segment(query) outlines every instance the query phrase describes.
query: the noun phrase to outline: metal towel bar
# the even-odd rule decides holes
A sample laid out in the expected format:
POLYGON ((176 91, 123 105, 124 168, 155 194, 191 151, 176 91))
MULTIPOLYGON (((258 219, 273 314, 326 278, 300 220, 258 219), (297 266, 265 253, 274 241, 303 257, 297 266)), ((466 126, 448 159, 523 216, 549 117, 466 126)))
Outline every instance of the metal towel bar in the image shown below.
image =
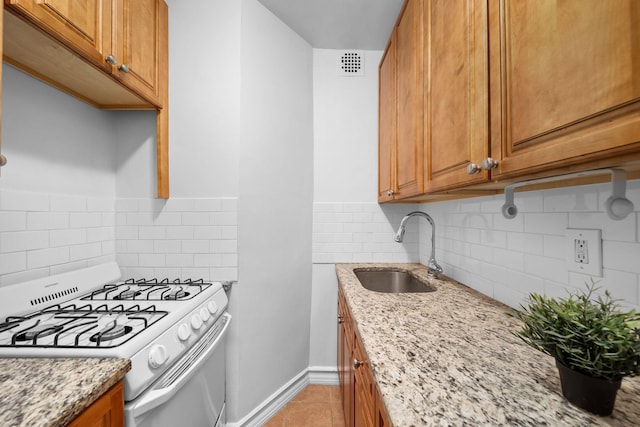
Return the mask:
POLYGON ((505 197, 505 202, 502 208, 502 213, 505 218, 512 219, 517 216, 518 209, 514 202, 514 190, 517 188, 537 184, 595 175, 601 175, 605 173, 612 173, 612 194, 605 202, 605 207, 608 217, 614 220, 621 220, 627 217, 633 211, 634 207, 633 203, 626 197, 626 171, 619 169, 598 169, 588 171, 561 175, 552 177, 531 180, 519 182, 506 186, 504 191, 505 197))

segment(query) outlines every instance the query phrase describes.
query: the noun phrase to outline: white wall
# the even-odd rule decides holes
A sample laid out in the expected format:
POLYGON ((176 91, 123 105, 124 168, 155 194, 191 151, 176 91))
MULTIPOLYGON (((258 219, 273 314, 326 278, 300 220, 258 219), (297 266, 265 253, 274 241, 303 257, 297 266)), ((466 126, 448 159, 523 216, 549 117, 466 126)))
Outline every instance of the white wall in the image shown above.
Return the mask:
POLYGON ((309 357, 309 316, 311 300, 311 234, 313 178, 312 51, 309 45, 255 0, 242 0, 242 62, 241 131, 239 196, 239 281, 231 296, 234 334, 229 360, 228 419, 233 422, 243 418, 293 378, 307 369, 309 357))
POLYGON ((336 370, 336 340, 337 283, 334 263, 347 262, 417 262, 419 258, 417 224, 410 224, 404 245, 393 242, 393 234, 403 215, 409 212, 410 207, 403 205, 377 205, 377 157, 378 67, 382 51, 364 51, 364 76, 342 76, 339 72, 339 61, 345 50, 314 49, 314 206, 313 229, 313 288, 312 292, 310 370, 318 374, 334 373, 333 381, 337 381, 336 370))
POLYGON ((0 172, 0 285, 7 285, 83 267, 115 258, 114 237, 115 153, 113 141, 114 115, 110 112, 95 109, 3 63, 2 120, 2 151, 9 161, 0 172))

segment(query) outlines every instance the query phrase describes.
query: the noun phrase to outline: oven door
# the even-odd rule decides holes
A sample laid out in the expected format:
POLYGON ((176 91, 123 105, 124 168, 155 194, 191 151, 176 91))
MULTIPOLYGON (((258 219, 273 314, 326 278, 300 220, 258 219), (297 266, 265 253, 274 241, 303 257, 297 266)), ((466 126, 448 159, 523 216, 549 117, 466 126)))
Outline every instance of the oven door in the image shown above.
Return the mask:
POLYGON ((131 402, 125 403, 126 427, 163 427, 188 426, 192 427, 207 426, 224 426, 226 421, 224 413, 225 395, 225 336, 232 316, 226 312, 198 343, 148 389, 131 402))

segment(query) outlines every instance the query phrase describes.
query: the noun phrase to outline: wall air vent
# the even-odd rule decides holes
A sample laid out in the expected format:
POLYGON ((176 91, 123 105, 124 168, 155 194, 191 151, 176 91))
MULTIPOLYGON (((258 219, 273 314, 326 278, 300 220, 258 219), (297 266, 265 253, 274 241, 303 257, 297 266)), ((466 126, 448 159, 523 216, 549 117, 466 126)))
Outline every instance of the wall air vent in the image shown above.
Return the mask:
MULTIPOLYGON (((54 301, 61 298, 66 297, 73 294, 78 291, 78 287, 73 287, 60 291, 56 292, 36 298, 31 300, 30 303, 33 306, 54 301)), ((67 299, 69 298, 64 298, 67 299)))
POLYGON ((361 51, 344 51, 340 57, 339 62, 339 75, 344 76, 364 76, 365 63, 364 58, 364 53, 361 51))

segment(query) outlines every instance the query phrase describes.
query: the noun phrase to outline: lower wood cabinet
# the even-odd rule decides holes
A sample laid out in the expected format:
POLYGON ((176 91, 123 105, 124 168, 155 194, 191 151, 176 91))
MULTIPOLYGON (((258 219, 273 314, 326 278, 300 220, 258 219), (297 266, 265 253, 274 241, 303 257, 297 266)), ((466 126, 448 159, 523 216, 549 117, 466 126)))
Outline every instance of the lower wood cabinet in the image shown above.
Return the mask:
POLYGON ((107 392, 97 400, 74 420, 67 427, 124 427, 124 382, 120 381, 107 392))
POLYGON ((341 288, 339 288, 338 303, 338 369, 346 427, 389 427, 393 425, 389 420, 386 410, 374 381, 371 369, 361 341, 341 288))

